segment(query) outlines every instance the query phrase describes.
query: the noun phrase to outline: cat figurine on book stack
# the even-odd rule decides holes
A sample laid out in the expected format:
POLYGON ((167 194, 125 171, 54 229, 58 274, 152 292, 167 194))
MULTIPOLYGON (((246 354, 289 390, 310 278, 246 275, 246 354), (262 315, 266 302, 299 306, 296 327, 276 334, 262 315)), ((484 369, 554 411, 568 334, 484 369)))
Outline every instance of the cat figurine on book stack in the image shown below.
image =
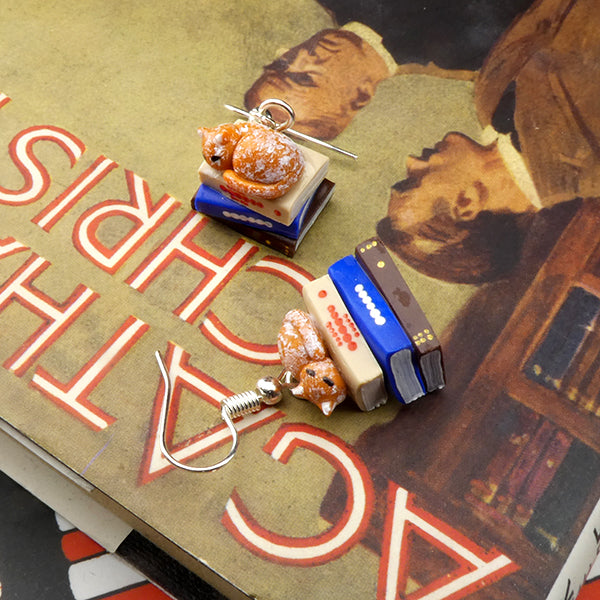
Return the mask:
POLYGON ((373 238, 357 245, 354 256, 346 256, 329 267, 327 274, 304 285, 302 294, 308 313, 294 309, 286 315, 277 339, 282 366, 296 377, 305 369, 317 376, 315 365, 327 366, 326 374, 318 379, 327 385, 313 389, 305 383, 292 390, 292 394, 315 403, 327 417, 347 394, 352 397, 361 410, 369 411, 382 405, 391 397, 408 404, 445 386, 445 375, 440 344, 430 324, 387 250, 379 239, 373 238), (330 393, 324 394, 328 386, 330 393))
POLYGON ((201 184, 192 201, 192 208, 209 216, 245 235, 291 257, 314 222, 331 198, 334 184, 325 178, 330 160, 320 153, 297 144, 285 134, 261 123, 250 121, 240 121, 235 123, 225 123, 212 128, 202 127, 198 129, 202 142, 203 161, 199 169, 201 184))
POLYGON ((214 169, 221 171, 228 187, 237 193, 257 200, 281 198, 300 178, 304 168, 304 157, 297 145, 283 134, 258 123, 242 122, 223 124, 213 128, 198 128, 202 141, 202 151, 205 161, 214 169))

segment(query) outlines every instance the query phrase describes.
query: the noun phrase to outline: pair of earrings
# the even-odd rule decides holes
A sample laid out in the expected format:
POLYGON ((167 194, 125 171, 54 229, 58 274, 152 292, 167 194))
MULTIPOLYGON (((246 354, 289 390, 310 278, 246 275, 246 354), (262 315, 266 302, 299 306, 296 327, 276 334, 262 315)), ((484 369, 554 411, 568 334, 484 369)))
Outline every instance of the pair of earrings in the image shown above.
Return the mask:
MULTIPOLYGON (((232 439, 232 445, 228 454, 216 464, 204 467, 189 466, 175 459, 168 450, 166 442, 166 423, 171 401, 171 383, 167 369, 159 352, 155 354, 164 382, 164 396, 157 431, 160 449, 165 458, 176 467, 193 472, 209 472, 220 468, 227 464, 235 455, 238 445, 238 435, 234 423, 234 419, 260 410, 263 405, 274 405, 280 401, 284 390, 288 389, 297 397, 310 397, 311 391, 306 389, 308 383, 298 379, 301 366, 307 366, 303 374, 315 372, 307 359, 300 365, 297 358, 291 359, 295 349, 283 349, 280 343, 280 353, 285 369, 278 377, 269 376, 259 379, 255 389, 223 399, 221 403, 221 417, 229 429, 232 439)), ((256 108, 248 112, 234 106, 226 104, 227 109, 246 118, 251 123, 258 123, 277 133, 282 133, 303 140, 312 142, 355 159, 356 155, 331 144, 292 129, 295 119, 294 109, 281 99, 267 99, 256 108), (274 108, 284 115, 283 121, 276 121, 271 113, 274 108)), ((221 161, 226 133, 216 130, 204 130, 206 139, 203 143, 209 156, 206 160, 214 167, 221 161), (210 148, 219 148, 219 152, 210 148)), ((329 364, 319 360, 314 364, 314 368, 320 371, 325 369, 320 380, 328 382, 324 385, 330 388, 327 375, 331 369, 329 364)), ((324 409, 325 414, 329 414, 335 405, 335 398, 331 410, 324 409)), ((341 395, 334 389, 333 394, 341 395)), ((302 311, 290 311, 295 314, 302 311)), ((339 380, 344 385, 340 375, 339 380)))
POLYGON ((233 419, 260 411, 263 405, 272 406, 281 401, 284 389, 293 388, 297 383, 290 371, 284 370, 278 377, 268 376, 258 379, 255 390, 251 390, 225 398, 221 402, 221 417, 229 429, 232 439, 231 447, 227 455, 217 463, 207 466, 191 466, 177 460, 170 452, 167 447, 166 436, 166 424, 171 402, 172 388, 171 381, 165 364, 160 352, 156 351, 155 355, 164 383, 164 395, 157 430, 157 435, 161 452, 166 459, 174 466, 190 472, 209 472, 219 469, 232 460, 238 448, 239 438, 233 419))
POLYGON ((278 334, 277 344, 281 361, 284 369, 278 377, 270 376, 262 377, 257 381, 255 389, 224 398, 221 402, 221 417, 231 433, 232 445, 228 454, 221 461, 209 466, 189 466, 175 459, 167 448, 166 437, 166 424, 171 402, 172 388, 170 377, 161 355, 157 350, 155 354, 164 383, 164 395, 157 430, 157 435, 161 452, 168 461, 175 466, 190 472, 210 472, 222 467, 228 463, 236 453, 238 445, 238 436, 233 419, 260 411, 263 405, 272 406, 280 402, 286 389, 295 397, 307 400, 318 406, 325 415, 329 416, 335 407, 346 398, 347 390, 345 382, 330 356, 323 339, 310 315, 300 310, 294 309, 286 314, 278 334))

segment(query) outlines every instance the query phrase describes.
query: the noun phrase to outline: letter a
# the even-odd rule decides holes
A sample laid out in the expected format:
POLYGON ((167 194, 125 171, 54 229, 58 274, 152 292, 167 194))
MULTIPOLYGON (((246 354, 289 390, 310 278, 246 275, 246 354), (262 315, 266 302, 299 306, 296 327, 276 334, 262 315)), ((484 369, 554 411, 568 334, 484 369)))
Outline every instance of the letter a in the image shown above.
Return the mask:
POLYGON ((388 504, 379 574, 378 591, 377 600, 396 600, 400 597, 406 600, 416 599, 423 600, 457 600, 493 583, 510 573, 520 568, 507 557, 494 550, 487 552, 446 524, 425 511, 415 506, 409 493, 395 483, 389 482, 388 504), (425 584, 416 591, 407 593, 408 568, 411 549, 409 532, 421 537, 437 550, 449 556, 458 567, 425 584))
POLYGON ((81 421, 96 431, 101 430, 113 423, 115 419, 90 402, 88 395, 102 380, 107 374, 149 328, 147 324, 131 315, 111 338, 80 370, 67 384, 63 384, 45 370, 41 368, 36 369, 30 386, 36 388, 62 408, 75 416, 81 421))

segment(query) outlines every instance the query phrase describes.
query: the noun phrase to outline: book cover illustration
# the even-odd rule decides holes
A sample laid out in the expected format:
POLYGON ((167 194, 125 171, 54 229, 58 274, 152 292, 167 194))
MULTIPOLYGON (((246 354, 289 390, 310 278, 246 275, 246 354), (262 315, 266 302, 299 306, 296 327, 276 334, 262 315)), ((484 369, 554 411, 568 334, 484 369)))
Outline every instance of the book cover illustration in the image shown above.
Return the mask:
POLYGON ((569 597, 584 579, 585 564, 554 584, 578 539, 597 549, 597 530, 584 528, 600 496, 596 297, 600 297, 597 188, 597 0, 562 0, 437 3, 428 11, 398 3, 281 2, 272 7, 250 1, 235 7, 179 0, 166 6, 123 6, 115 0, 82 8, 70 0, 51 3, 5 1, 0 9, 0 31, 7 50, 1 66, 0 131, 0 416, 89 482, 100 500, 125 513, 137 529, 228 594, 264 598, 540 599, 569 597), (163 393, 153 352, 164 354, 174 385, 174 407, 167 424, 169 446, 177 459, 194 464, 213 460, 229 441, 217 415, 220 397, 251 388, 261 375, 279 373, 275 337, 285 312, 302 305, 301 288, 376 233, 387 245, 442 343, 448 385, 404 407, 394 401, 366 414, 346 402, 327 419, 310 404, 293 399, 240 420, 240 453, 228 467, 205 477, 177 471, 160 455, 155 434, 163 393), (357 163, 332 155, 328 175, 336 189, 292 259, 188 208, 197 187, 200 150, 195 129, 230 119, 222 103, 255 106, 264 97, 283 96, 297 111, 296 127, 358 153, 357 163))
MULTIPOLYGON (((178 599, 220 600, 224 598, 215 590, 194 579, 194 585, 190 585, 190 574, 181 576, 173 581, 179 585, 169 589, 170 596, 141 577, 139 572, 125 567, 119 559, 109 555, 102 547, 31 495, 5 475, 0 475, 0 498, 19 510, 3 511, 3 525, 0 531, 0 547, 6 549, 0 562, 0 590, 7 597, 29 597, 43 594, 45 600, 91 599, 114 600, 165 600, 172 596, 178 599)), ((581 600, 592 600, 597 597, 600 567, 600 560, 596 560, 586 582, 577 598, 581 600)), ((129 557, 128 552, 118 553, 129 557)))

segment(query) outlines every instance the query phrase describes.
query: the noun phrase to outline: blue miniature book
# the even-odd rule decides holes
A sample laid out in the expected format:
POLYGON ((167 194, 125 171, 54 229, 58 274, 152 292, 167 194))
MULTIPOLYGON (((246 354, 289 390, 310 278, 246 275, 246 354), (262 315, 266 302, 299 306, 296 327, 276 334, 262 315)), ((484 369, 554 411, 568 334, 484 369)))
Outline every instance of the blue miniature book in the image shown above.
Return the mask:
POLYGON ((205 184, 201 184, 192 202, 193 209, 224 221, 247 226, 279 235, 292 239, 297 239, 302 231, 305 218, 311 203, 308 200, 290 225, 284 225, 258 213, 232 200, 205 184))
POLYGON ((335 286, 381 367, 390 390, 402 403, 410 403, 425 394, 425 390, 420 372, 414 363, 412 343, 396 317, 380 293, 353 256, 347 256, 329 267, 328 272, 335 286))

